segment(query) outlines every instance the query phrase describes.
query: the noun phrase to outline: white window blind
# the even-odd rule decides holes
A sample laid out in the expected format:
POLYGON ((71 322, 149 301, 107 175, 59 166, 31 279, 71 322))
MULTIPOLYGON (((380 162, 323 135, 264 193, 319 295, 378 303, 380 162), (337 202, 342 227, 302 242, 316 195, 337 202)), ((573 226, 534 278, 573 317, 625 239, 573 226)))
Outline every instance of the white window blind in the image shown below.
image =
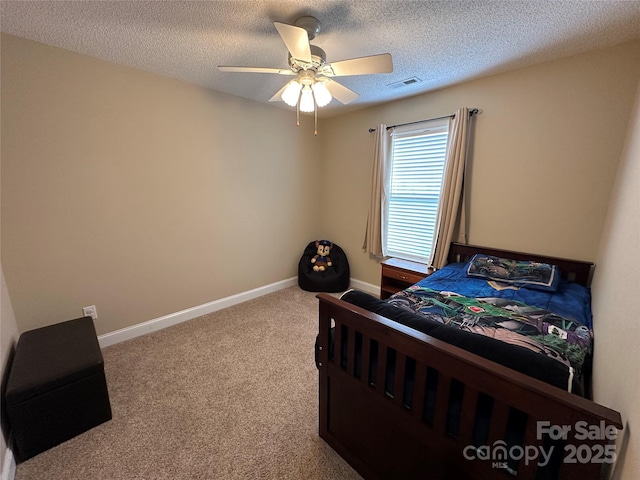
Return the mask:
POLYGON ((394 131, 392 135, 391 154, 391 163, 387 202, 386 255, 427 263, 431 253, 445 161, 448 135, 448 121, 439 120, 422 126, 418 131, 415 127, 410 131, 394 131))

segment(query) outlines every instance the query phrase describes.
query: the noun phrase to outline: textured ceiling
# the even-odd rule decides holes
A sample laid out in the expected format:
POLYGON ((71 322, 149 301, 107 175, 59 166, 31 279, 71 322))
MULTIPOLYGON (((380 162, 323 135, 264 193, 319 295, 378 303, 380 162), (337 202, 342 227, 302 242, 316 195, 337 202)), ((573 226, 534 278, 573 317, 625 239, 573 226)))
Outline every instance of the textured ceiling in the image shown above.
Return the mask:
MULTIPOLYGON (((264 1, 260 0, 210 1, 2 1, 0 5, 0 24, 3 32, 189 82, 223 92, 265 102, 290 79, 279 75, 219 72, 216 66, 226 65, 288 68, 286 49, 273 25, 274 21, 292 24, 302 15, 315 15, 322 23, 322 30, 313 43, 326 50, 328 62, 388 52, 393 56, 394 73, 334 78, 360 95, 360 99, 344 107, 335 100, 321 111, 321 116, 328 116, 369 105, 416 94, 479 77, 617 44, 640 37, 640 1, 414 1, 390 0, 264 1), (421 81, 399 89, 388 85, 416 76, 421 81)), ((288 108, 281 101, 271 104, 288 108)))

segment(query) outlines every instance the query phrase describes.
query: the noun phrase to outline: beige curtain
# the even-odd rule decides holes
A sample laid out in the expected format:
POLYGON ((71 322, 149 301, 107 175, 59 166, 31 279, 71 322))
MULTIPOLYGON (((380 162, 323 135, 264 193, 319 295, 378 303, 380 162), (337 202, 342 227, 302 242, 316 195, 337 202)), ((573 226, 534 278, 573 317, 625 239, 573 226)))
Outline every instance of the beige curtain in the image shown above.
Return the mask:
POLYGON ((386 230, 383 225, 386 215, 383 214, 388 182, 386 173, 389 165, 390 149, 391 143, 386 124, 379 124, 376 133, 374 152, 374 159, 371 180, 371 192, 369 209, 363 250, 375 256, 383 256, 383 244, 382 240, 383 230, 386 230))
POLYGON ((466 243, 466 224, 465 213, 466 209, 463 184, 470 122, 470 118, 468 108, 461 108, 456 112, 455 117, 450 120, 449 129, 449 138, 447 148, 447 154, 440 201, 437 217, 437 223, 431 256, 429 264, 436 268, 441 268, 446 264, 450 244, 456 232, 457 234, 456 241, 466 243))

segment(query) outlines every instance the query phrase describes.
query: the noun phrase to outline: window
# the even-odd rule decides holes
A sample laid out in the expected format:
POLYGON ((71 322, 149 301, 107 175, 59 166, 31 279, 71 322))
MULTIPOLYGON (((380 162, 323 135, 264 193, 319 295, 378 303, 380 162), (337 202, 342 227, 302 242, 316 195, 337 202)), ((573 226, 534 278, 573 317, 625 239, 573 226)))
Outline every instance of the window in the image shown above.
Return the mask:
POLYGON ((385 255, 427 263, 430 257, 434 236, 444 168, 448 136, 448 119, 421 124, 417 129, 414 124, 409 128, 396 128, 392 134, 389 182, 387 186, 386 223, 386 235, 383 233, 383 244, 385 248, 385 255))

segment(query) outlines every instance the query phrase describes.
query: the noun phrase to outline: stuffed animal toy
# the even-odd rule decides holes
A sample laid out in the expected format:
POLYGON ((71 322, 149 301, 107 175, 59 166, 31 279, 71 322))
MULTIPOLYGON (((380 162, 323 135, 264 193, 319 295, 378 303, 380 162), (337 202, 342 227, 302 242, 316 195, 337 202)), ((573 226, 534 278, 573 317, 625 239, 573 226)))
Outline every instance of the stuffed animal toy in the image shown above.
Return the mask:
POLYGON ((332 242, 325 240, 319 240, 314 243, 317 249, 317 254, 311 259, 311 263, 314 264, 313 269, 315 271, 325 271, 326 268, 332 266, 332 263, 329 254, 332 247, 332 242))

